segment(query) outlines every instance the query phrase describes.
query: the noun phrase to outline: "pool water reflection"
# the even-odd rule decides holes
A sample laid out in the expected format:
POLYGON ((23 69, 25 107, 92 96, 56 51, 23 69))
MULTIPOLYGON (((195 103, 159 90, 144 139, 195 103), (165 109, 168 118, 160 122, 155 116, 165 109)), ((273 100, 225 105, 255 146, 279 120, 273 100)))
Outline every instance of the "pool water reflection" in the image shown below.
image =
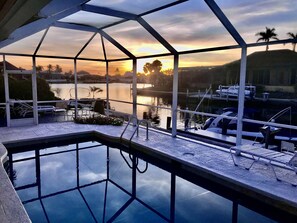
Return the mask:
POLYGON ((34 222, 163 222, 252 222, 273 222, 272 220, 239 205, 235 210, 233 202, 169 172, 132 155, 115 148, 110 147, 94 141, 77 143, 40 149, 34 149, 30 151, 9 154, 9 164, 8 173, 33 223, 34 222))

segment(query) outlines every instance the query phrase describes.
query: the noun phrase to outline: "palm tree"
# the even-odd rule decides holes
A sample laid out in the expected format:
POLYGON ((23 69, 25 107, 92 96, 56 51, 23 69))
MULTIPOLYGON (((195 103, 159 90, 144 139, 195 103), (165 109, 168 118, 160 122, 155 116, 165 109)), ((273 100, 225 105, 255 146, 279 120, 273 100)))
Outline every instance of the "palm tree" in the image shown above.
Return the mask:
POLYGON ((89 89, 91 93, 92 91, 93 98, 95 98, 95 93, 98 93, 104 91, 100 88, 95 86, 90 86, 89 89))
POLYGON ((43 66, 39 65, 35 67, 37 68, 36 69, 37 73, 41 73, 43 70, 44 69, 43 66))
POLYGON ((271 28, 266 27, 266 31, 264 32, 260 32, 255 34, 256 36, 260 36, 260 38, 258 38, 257 42, 262 41, 266 42, 266 50, 267 52, 269 48, 268 44, 271 38, 272 39, 278 40, 277 35, 275 32, 275 28, 269 29, 271 28))
POLYGON ((53 70, 53 66, 50 64, 47 65, 48 72, 50 75, 53 70))
POLYGON ((297 38, 297 33, 295 34, 291 32, 288 32, 287 34, 292 40, 293 38, 292 46, 293 44, 293 50, 295 53, 296 48, 297 38))
POLYGON ((155 60, 151 63, 146 63, 143 68, 143 70, 145 74, 149 74, 149 80, 151 84, 155 87, 157 87, 160 83, 161 80, 160 75, 161 77, 162 62, 158 60, 155 60))
POLYGON ((155 73, 160 73, 161 69, 162 69, 162 65, 161 61, 157 60, 155 60, 151 63, 146 63, 143 68, 143 70, 145 74, 150 73, 148 74, 155 73))
POLYGON ((62 71, 62 70, 61 66, 57 64, 55 67, 55 72, 57 73, 61 73, 62 71))

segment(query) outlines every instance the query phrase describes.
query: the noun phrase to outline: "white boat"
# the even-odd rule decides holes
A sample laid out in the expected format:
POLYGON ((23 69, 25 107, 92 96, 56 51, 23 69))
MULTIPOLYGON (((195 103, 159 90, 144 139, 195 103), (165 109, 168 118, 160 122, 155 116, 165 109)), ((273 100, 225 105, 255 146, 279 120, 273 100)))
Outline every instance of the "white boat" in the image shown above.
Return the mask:
MULTIPOLYGON (((219 116, 207 119, 202 128, 203 129, 212 132, 227 135, 236 136, 237 132, 237 111, 232 108, 226 108, 224 113, 219 116), (234 116, 234 119, 230 118, 234 116)), ((291 109, 291 106, 282 110, 275 115, 268 121, 267 120, 267 125, 252 123, 243 121, 243 125, 242 134, 243 138, 252 139, 256 138, 260 140, 264 139, 265 137, 264 131, 260 131, 265 129, 265 126, 269 126, 269 123, 274 121, 283 114, 291 109)), ((269 132, 274 134, 273 138, 277 141, 283 141, 283 140, 292 142, 297 144, 297 131, 270 126, 269 132)))
MULTIPOLYGON (((216 90, 216 93, 220 95, 220 97, 238 97, 239 91, 239 85, 225 86, 220 85, 218 90, 216 90)), ((244 94, 246 98, 253 98, 256 92, 256 87, 251 85, 246 85, 245 87, 244 94)))

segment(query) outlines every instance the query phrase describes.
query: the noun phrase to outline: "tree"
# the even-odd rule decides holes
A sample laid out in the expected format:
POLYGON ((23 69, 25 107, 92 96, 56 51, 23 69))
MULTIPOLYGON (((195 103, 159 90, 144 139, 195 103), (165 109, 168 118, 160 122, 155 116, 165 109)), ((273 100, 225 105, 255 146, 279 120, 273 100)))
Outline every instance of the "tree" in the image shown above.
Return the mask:
POLYGON ((44 67, 40 65, 39 64, 36 68, 37 73, 41 73, 44 69, 44 67))
POLYGON ((296 48, 297 38, 297 33, 295 34, 291 32, 288 32, 287 34, 292 40, 293 38, 292 46, 293 44, 293 50, 295 53, 296 48))
POLYGON ((151 63, 146 63, 143 68, 144 73, 147 74, 152 72, 151 63))
POLYGON ((55 72, 58 73, 62 73, 62 67, 61 69, 60 65, 57 64, 55 67, 55 72))
POLYGON ((48 73, 51 74, 53 70, 53 66, 50 64, 48 64, 47 67, 48 73))
POLYGON ((116 68, 115 70, 115 74, 116 76, 120 76, 120 72, 119 68, 116 68))
POLYGON ((262 41, 266 42, 266 51, 268 51, 269 47, 268 42, 269 44, 270 39, 273 39, 278 40, 277 35, 275 32, 275 28, 269 29, 271 28, 266 27, 266 31, 262 32, 259 32, 254 35, 259 36, 260 36, 257 41, 257 42, 262 41))
POLYGON ((78 74, 87 75, 91 75, 90 74, 89 72, 84 70, 81 70, 76 73, 78 74))
POLYGON ((155 86, 153 87, 157 87, 162 85, 163 74, 161 73, 162 65, 161 61, 157 60, 155 60, 151 63, 146 63, 143 68, 145 74, 149 74, 149 79, 151 84, 155 86))
POLYGON ((98 93, 104 91, 100 88, 95 86, 90 86, 89 89, 93 96, 94 99, 95 97, 95 93, 98 93))
POLYGON ((169 69, 171 68, 161 71, 166 75, 173 75, 173 69, 169 69))
POLYGON ((162 69, 162 65, 161 61, 157 60, 155 60, 151 63, 146 63, 143 68, 144 72, 144 73, 149 74, 147 73, 152 74, 152 73, 156 74, 160 73, 161 69, 162 69))

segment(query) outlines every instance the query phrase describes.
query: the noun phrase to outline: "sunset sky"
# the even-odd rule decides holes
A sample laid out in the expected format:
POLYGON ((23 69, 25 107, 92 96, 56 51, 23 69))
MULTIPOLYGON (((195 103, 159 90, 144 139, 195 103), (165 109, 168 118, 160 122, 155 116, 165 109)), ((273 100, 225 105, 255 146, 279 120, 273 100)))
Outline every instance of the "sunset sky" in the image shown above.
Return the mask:
MULTIPOLYGON (((189 1, 143 17, 153 28, 157 31, 178 51, 197 49, 220 46, 233 45, 237 44, 204 2, 200 0, 189 0, 189 1)), ((239 0, 215 0, 247 43, 256 42, 257 38, 254 33, 265 30, 265 27, 275 28, 279 39, 288 39, 287 32, 297 33, 297 0, 239 0)), ((141 56, 169 52, 136 21, 129 21, 104 30, 133 54, 137 56, 141 56)), ((40 55, 46 55, 75 56, 92 35, 92 33, 51 27, 38 53, 40 55)), ((180 57, 180 67, 220 65, 240 58, 240 50, 232 50, 186 55, 180 57)), ((138 14, 156 7, 172 2, 168 0, 153 1, 139 0, 93 0, 88 3, 91 4, 106 7, 138 14)), ((121 19, 80 11, 61 20, 63 22, 72 22, 90 25, 98 28, 121 19)), ((45 31, 42 31, 0 50, 0 52, 27 53, 32 54, 45 31)), ((103 59, 103 54, 100 35, 97 35, 79 57, 103 59)), ((94 74, 105 74, 105 63, 83 61, 78 63, 78 70, 86 70, 94 74)), ((36 64, 45 66, 50 63, 54 65, 59 64, 66 72, 73 69, 73 62, 59 59, 38 59, 36 64)), ((144 63, 158 59, 162 61, 164 69, 173 68, 172 57, 144 59, 138 61, 138 72, 142 72, 144 63)), ((7 57, 8 61, 19 67, 31 69, 31 58, 7 57)), ((105 39, 107 58, 122 58, 127 57, 105 39)), ((110 72, 112 75, 117 67, 123 73, 132 69, 132 61, 110 63, 110 72)), ((291 44, 272 46, 269 49, 292 49, 291 44)), ((248 53, 265 50, 265 46, 249 49, 248 53)))

